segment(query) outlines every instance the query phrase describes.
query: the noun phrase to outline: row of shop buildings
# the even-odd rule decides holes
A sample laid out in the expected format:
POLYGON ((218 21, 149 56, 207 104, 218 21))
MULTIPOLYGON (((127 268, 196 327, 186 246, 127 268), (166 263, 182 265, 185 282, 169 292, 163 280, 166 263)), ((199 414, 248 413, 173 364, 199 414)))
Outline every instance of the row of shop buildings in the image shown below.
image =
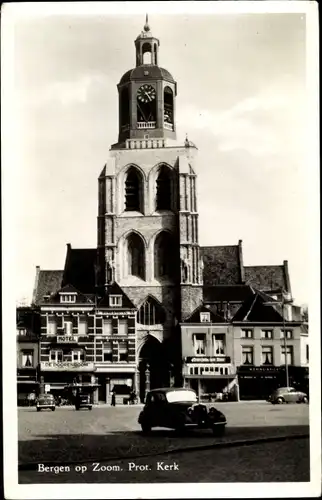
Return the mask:
POLYGON ((178 322, 172 336, 180 341, 168 347, 158 339, 164 312, 162 306, 150 294, 138 309, 116 283, 109 286, 104 297, 79 292, 72 284, 65 285, 41 297, 44 282, 56 289, 60 280, 54 279, 54 272, 37 270, 37 294, 32 307, 17 307, 17 383, 18 399, 21 403, 31 392, 49 391, 54 394, 64 396, 70 387, 80 386, 93 393, 93 403, 105 403, 110 401, 111 393, 114 388, 120 401, 133 389, 142 402, 149 388, 175 384, 193 388, 201 398, 206 399, 218 393, 227 392, 232 399, 262 399, 267 397, 275 387, 286 385, 286 363, 288 367, 290 384, 308 391, 308 376, 309 354, 308 329, 300 308, 289 303, 282 306, 276 295, 272 296, 249 285, 218 285, 204 288, 204 302, 183 322, 178 322))

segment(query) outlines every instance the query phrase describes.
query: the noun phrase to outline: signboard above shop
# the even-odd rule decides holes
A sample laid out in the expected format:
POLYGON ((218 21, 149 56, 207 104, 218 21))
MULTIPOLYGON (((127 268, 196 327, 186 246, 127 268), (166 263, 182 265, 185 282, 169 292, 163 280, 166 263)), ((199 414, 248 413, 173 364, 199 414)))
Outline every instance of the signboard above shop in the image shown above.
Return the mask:
POLYGON ((231 358, 226 356, 217 356, 213 357, 201 356, 197 356, 195 357, 186 357, 185 359, 186 363, 229 363, 231 362, 231 358))

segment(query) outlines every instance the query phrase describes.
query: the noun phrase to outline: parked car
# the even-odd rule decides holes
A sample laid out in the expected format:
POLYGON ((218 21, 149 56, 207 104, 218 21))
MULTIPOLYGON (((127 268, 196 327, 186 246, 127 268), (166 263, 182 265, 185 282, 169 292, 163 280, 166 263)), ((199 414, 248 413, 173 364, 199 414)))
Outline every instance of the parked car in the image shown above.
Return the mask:
POLYGON ((36 408, 38 412, 42 410, 43 409, 50 409, 55 412, 56 403, 55 405, 55 399, 53 395, 51 394, 43 394, 38 397, 36 403, 36 408))
POLYGON ((277 389, 269 396, 268 401, 273 404, 292 403, 308 403, 308 398, 307 394, 296 389, 291 387, 282 387, 277 389))
POLYGON ((92 410, 92 406, 91 399, 89 394, 83 394, 81 393, 76 396, 75 402, 75 406, 76 410, 80 410, 82 408, 87 408, 88 410, 92 410))
POLYGON ((144 433, 148 432, 154 427, 164 427, 174 429, 180 432, 187 428, 210 428, 216 436, 223 435, 225 430, 226 420, 224 414, 213 407, 208 407, 204 404, 200 404, 195 391, 184 388, 162 388, 151 390, 147 395, 145 405, 139 416, 138 421, 144 433))

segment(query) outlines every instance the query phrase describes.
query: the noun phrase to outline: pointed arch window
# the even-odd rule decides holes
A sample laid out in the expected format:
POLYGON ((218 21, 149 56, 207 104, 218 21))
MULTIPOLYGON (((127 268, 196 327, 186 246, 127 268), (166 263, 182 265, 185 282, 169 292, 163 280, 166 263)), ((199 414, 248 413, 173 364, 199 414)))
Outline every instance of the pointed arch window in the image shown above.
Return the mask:
POLYGON ((131 233, 127 239, 127 261, 128 275, 136 276, 142 279, 145 279, 145 252, 144 245, 143 241, 141 237, 135 233, 131 233))
POLYGON ((171 194, 171 174, 170 169, 163 165, 160 170, 157 177, 156 184, 156 210, 171 210, 172 206, 171 194))
POLYGON ((160 304, 152 297, 148 297, 141 306, 137 314, 137 319, 138 323, 145 325, 149 325, 162 324, 165 322, 165 314, 164 310, 160 304))
POLYGON ((164 90, 164 120, 165 128, 167 128, 171 130, 173 130, 174 118, 174 104, 173 93, 172 89, 168 86, 166 86, 164 90))
POLYGON ((140 175, 137 170, 132 166, 128 171, 126 176, 125 183, 125 211, 142 211, 142 202, 141 204, 142 196, 142 180, 140 175))
POLYGON ((154 250, 154 272, 155 278, 173 278, 173 250, 174 246, 173 241, 173 237, 167 232, 161 232, 157 237, 155 241, 154 250))

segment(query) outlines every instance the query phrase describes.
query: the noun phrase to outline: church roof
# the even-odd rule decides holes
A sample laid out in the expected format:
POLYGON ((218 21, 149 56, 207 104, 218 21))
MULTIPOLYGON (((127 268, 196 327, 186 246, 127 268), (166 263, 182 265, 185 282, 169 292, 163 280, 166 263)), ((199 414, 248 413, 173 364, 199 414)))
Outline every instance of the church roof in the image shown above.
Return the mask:
POLYGON ((172 83, 176 83, 173 77, 168 70, 155 65, 141 65, 126 72, 122 77, 119 83, 119 85, 135 80, 166 80, 172 83))
POLYGON ((245 278, 245 282, 263 291, 280 290, 282 289, 290 292, 290 288, 288 272, 287 266, 284 261, 284 265, 277 265, 255 266, 244 266, 245 278))
POLYGON ((83 249, 72 249, 70 245, 68 245, 64 271, 63 275, 62 286, 69 284, 73 285, 80 292, 87 294, 95 293, 95 269, 97 257, 97 248, 83 249))
POLYGON ((239 245, 227 245, 225 246, 208 246, 200 248, 204 266, 203 273, 203 277, 204 285, 208 286, 211 285, 236 285, 241 284, 241 265, 239 257, 239 245))
POLYGON ((43 301, 44 296, 50 295, 58 291, 62 287, 63 271, 61 270, 43 270, 37 269, 35 289, 33 296, 33 304, 36 305, 43 301))
POLYGON ((225 302, 243 302, 249 297, 253 296, 254 292, 250 286, 246 285, 216 285, 212 286, 207 286, 203 287, 203 299, 204 303, 225 302))

